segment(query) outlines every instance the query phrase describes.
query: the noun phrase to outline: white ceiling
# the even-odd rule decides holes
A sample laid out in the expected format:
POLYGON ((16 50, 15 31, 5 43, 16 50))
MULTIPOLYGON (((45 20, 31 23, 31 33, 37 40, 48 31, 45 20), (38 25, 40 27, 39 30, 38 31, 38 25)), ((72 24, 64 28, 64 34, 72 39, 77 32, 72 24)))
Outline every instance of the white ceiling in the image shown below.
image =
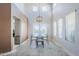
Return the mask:
POLYGON ((15 5, 22 13, 26 13, 24 11, 24 4, 22 3, 12 3, 11 6, 15 5))
POLYGON ((55 7, 53 9, 53 15, 54 19, 57 19, 63 16, 65 16, 69 13, 76 10, 75 9, 77 10, 78 8, 79 10, 79 3, 57 3, 55 7))
POLYGON ((58 19, 62 17, 63 16, 64 16, 73 11, 76 9, 79 9, 79 3, 52 3, 52 4, 51 6, 51 3, 40 3, 40 7, 39 8, 39 3, 25 3, 21 4, 23 3, 19 4, 21 3, 17 4, 16 2, 16 6, 20 6, 18 7, 23 10, 21 11, 24 11, 24 15, 25 13, 27 17, 31 20, 36 17, 40 15, 38 14, 40 13, 41 17, 42 16, 46 18, 50 16, 52 12, 53 14, 53 16, 51 16, 55 19, 58 19), (43 6, 46 6, 48 11, 46 12, 44 12, 41 10, 43 6), (37 12, 33 12, 33 7, 38 7, 38 11, 37 12), (52 7, 52 11, 51 12, 51 7, 52 7), (54 7, 54 5, 55 5, 55 6, 54 7), (22 7, 23 8, 21 8, 21 7, 22 7), (40 12, 39 12, 39 11, 40 11, 40 12))
POLYGON ((30 21, 31 20, 36 17, 39 16, 40 13, 40 16, 42 16, 46 18, 47 17, 48 17, 51 12, 50 5, 51 4, 41 3, 42 4, 36 3, 28 3, 24 4, 25 8, 25 12, 28 17, 29 19, 30 17, 30 21), (47 7, 47 11, 45 12, 42 11, 42 7, 47 7), (33 7, 37 7, 38 9, 38 11, 36 12, 33 11, 33 7), (40 8, 39 6, 40 4, 40 8))

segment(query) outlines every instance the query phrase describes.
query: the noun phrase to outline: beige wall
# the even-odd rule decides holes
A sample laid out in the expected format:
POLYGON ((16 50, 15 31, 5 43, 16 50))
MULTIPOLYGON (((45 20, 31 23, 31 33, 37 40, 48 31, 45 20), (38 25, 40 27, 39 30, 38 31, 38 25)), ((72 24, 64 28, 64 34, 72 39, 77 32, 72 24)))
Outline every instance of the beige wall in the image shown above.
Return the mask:
POLYGON ((21 29, 20 27, 21 30, 21 34, 20 32, 21 36, 21 42, 25 41, 28 37, 28 18, 16 7, 13 3, 12 6, 12 19, 14 15, 15 16, 19 19, 20 19, 21 23, 20 22, 21 25, 21 29))
POLYGON ((11 50, 11 4, 6 3, 4 4, 0 4, 0 53, 6 52, 11 50))

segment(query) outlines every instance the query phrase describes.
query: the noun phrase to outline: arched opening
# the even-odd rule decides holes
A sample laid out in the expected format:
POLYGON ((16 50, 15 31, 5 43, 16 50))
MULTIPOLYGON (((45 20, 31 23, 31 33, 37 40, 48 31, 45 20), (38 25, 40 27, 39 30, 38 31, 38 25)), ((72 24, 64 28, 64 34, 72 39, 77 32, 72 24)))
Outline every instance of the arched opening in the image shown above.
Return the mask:
POLYGON ((47 23, 45 19, 43 19, 45 18, 41 16, 37 16, 34 20, 33 18, 33 35, 47 35, 47 23))
MULTIPOLYGON (((45 38, 47 42, 48 41, 48 37, 47 39, 48 35, 47 22, 47 20, 42 16, 38 16, 34 18, 33 21, 32 28, 33 28, 31 36, 33 36, 31 38, 31 42, 29 43, 33 44, 32 40, 33 42, 33 39, 36 39, 36 41, 40 39, 44 41, 45 42, 45 40, 44 40, 45 38)), ((38 42, 34 42, 34 44, 37 43, 38 42)), ((36 45, 37 45, 38 44, 36 44, 36 45)))

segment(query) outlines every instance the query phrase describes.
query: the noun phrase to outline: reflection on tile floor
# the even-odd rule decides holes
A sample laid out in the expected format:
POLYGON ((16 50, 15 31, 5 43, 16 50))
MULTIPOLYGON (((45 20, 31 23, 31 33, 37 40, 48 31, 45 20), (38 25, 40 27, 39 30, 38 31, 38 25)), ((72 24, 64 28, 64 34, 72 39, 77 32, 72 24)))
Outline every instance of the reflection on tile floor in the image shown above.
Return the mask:
POLYGON ((7 56, 68 56, 68 54, 60 47, 54 44, 48 43, 50 44, 45 44, 47 45, 43 48, 42 46, 37 47, 39 48, 34 48, 29 46, 28 43, 25 42, 25 43, 21 45, 14 50, 17 50, 11 53, 7 54, 7 56))

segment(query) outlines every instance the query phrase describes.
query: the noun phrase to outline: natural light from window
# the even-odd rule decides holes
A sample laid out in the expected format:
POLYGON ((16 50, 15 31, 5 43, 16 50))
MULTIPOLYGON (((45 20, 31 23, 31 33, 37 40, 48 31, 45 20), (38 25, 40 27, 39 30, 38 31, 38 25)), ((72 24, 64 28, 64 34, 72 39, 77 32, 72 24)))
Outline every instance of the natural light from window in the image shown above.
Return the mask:
POLYGON ((59 38, 62 38, 62 32, 63 26, 62 28, 63 24, 63 19, 59 19, 58 22, 58 34, 59 38))
POLYGON ((53 24, 54 34, 54 36, 56 36, 57 30, 57 25, 55 21, 53 24))

